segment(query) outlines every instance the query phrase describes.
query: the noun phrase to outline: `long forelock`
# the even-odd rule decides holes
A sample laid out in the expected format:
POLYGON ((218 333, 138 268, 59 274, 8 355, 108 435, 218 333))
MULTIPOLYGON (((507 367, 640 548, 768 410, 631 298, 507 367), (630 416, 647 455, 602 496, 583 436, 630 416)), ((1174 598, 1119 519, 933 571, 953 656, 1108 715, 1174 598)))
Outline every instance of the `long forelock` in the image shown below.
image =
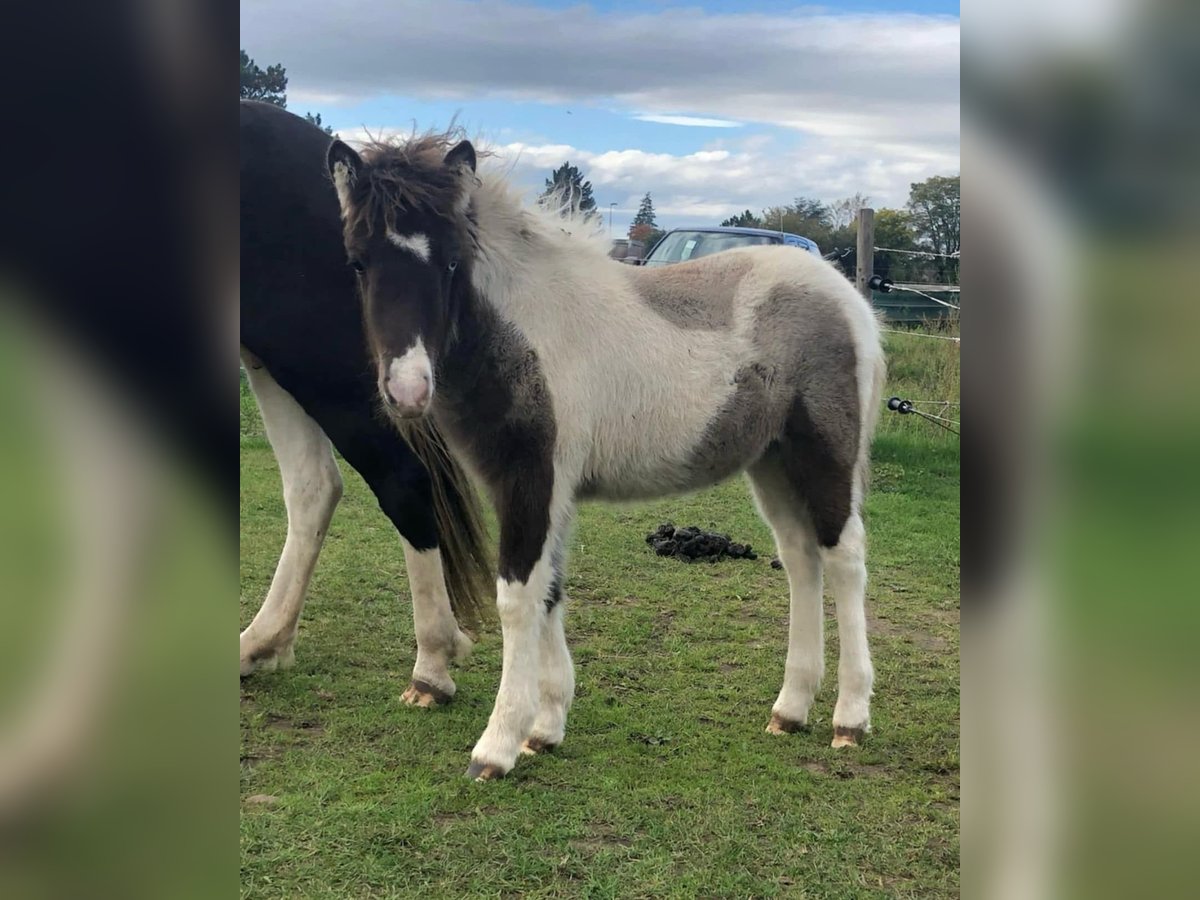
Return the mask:
POLYGON ((464 136, 461 128, 453 127, 445 132, 432 132, 394 140, 372 139, 365 143, 360 152, 363 164, 351 189, 348 207, 344 212, 344 226, 348 238, 357 234, 373 235, 379 228, 395 230, 397 217, 401 212, 414 212, 435 215, 461 226, 463 185, 461 172, 447 168, 444 163, 445 154, 464 136))

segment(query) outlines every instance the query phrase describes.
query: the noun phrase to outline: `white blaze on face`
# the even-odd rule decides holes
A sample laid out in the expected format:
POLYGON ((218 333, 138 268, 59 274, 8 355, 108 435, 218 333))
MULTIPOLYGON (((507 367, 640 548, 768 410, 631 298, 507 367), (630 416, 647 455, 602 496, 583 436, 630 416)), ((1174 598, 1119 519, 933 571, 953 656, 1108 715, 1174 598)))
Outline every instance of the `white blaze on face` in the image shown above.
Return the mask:
POLYGON ((411 252, 424 262, 428 262, 430 258, 430 244, 427 236, 421 232, 408 235, 402 235, 389 228, 386 234, 390 243, 401 249, 411 252))
POLYGON ((384 380, 384 390, 400 414, 407 416, 419 416, 426 411, 432 398, 433 388, 433 376, 431 363, 422 341, 419 337, 415 344, 401 356, 392 358, 387 367, 384 380))

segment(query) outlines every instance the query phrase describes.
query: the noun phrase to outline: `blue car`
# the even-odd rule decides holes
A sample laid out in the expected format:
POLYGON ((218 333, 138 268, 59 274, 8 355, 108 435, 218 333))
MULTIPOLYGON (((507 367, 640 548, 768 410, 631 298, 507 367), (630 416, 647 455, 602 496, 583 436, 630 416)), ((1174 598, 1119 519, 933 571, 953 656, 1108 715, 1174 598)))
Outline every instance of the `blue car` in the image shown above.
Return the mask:
POLYGON ((779 244, 798 247, 820 257, 821 253, 816 243, 806 237, 778 231, 746 227, 713 227, 674 229, 666 233, 642 262, 646 266, 668 265, 735 248, 758 245, 779 244))

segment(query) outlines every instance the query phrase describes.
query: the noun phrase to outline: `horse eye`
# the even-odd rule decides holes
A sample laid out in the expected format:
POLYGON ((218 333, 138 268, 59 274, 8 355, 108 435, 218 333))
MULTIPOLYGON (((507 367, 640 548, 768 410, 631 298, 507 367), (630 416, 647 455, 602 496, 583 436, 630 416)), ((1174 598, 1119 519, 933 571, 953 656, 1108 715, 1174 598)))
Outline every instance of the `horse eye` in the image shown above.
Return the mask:
POLYGON ((448 268, 449 273, 453 273, 456 269, 458 264, 458 260, 453 260, 449 262, 447 269, 448 268))
POLYGON ((359 275, 365 271, 365 266, 358 258, 349 259, 349 264, 359 275))

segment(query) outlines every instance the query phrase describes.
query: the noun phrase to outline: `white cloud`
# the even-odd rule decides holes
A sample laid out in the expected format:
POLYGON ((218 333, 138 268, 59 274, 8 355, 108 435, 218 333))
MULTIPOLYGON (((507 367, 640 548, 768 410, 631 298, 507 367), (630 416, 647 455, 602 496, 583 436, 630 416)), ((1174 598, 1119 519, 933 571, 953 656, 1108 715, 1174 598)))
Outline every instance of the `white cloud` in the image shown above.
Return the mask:
POLYGON ((958 171, 958 161, 955 155, 885 159, 877 157, 871 144, 851 145, 816 142, 784 154, 759 141, 749 141, 740 149, 712 149, 677 155, 632 149, 598 152, 563 144, 536 145, 513 143, 492 145, 494 164, 510 172, 512 180, 532 194, 540 190, 546 173, 566 160, 578 165, 592 184, 598 201, 604 205, 614 199, 632 208, 648 189, 652 192, 656 210, 661 214, 697 217, 697 225, 711 219, 713 223, 746 208, 756 211, 804 195, 828 202, 860 192, 869 195, 877 206, 903 206, 911 183, 935 175, 958 171))
MULTIPOLYGON (((693 153, 667 154, 620 146, 580 146, 509 129, 520 121, 488 122, 488 130, 519 183, 536 192, 549 170, 568 159, 585 170, 602 206, 613 200, 631 209, 648 189, 660 214, 714 221, 746 208, 755 210, 802 195, 829 201, 862 191, 878 206, 903 204, 911 182, 959 169, 959 24, 957 18, 897 13, 834 14, 810 7, 778 14, 716 13, 694 7, 658 8, 634 14, 601 12, 584 5, 556 9, 503 0, 482 3, 354 0, 333 4, 311 0, 246 0, 242 6, 242 42, 255 58, 284 61, 290 78, 289 95, 297 103, 349 103, 384 97, 431 99, 511 99, 565 104, 592 103, 643 121, 724 130, 693 153), (760 126, 756 134, 738 136, 734 128, 747 122, 760 126)), ((408 132, 382 128, 385 136, 408 132)))
POLYGON ((632 116, 636 120, 662 124, 696 127, 721 128, 735 128, 742 127, 743 123, 722 119, 708 118, 680 115, 652 114, 643 114, 632 116))

